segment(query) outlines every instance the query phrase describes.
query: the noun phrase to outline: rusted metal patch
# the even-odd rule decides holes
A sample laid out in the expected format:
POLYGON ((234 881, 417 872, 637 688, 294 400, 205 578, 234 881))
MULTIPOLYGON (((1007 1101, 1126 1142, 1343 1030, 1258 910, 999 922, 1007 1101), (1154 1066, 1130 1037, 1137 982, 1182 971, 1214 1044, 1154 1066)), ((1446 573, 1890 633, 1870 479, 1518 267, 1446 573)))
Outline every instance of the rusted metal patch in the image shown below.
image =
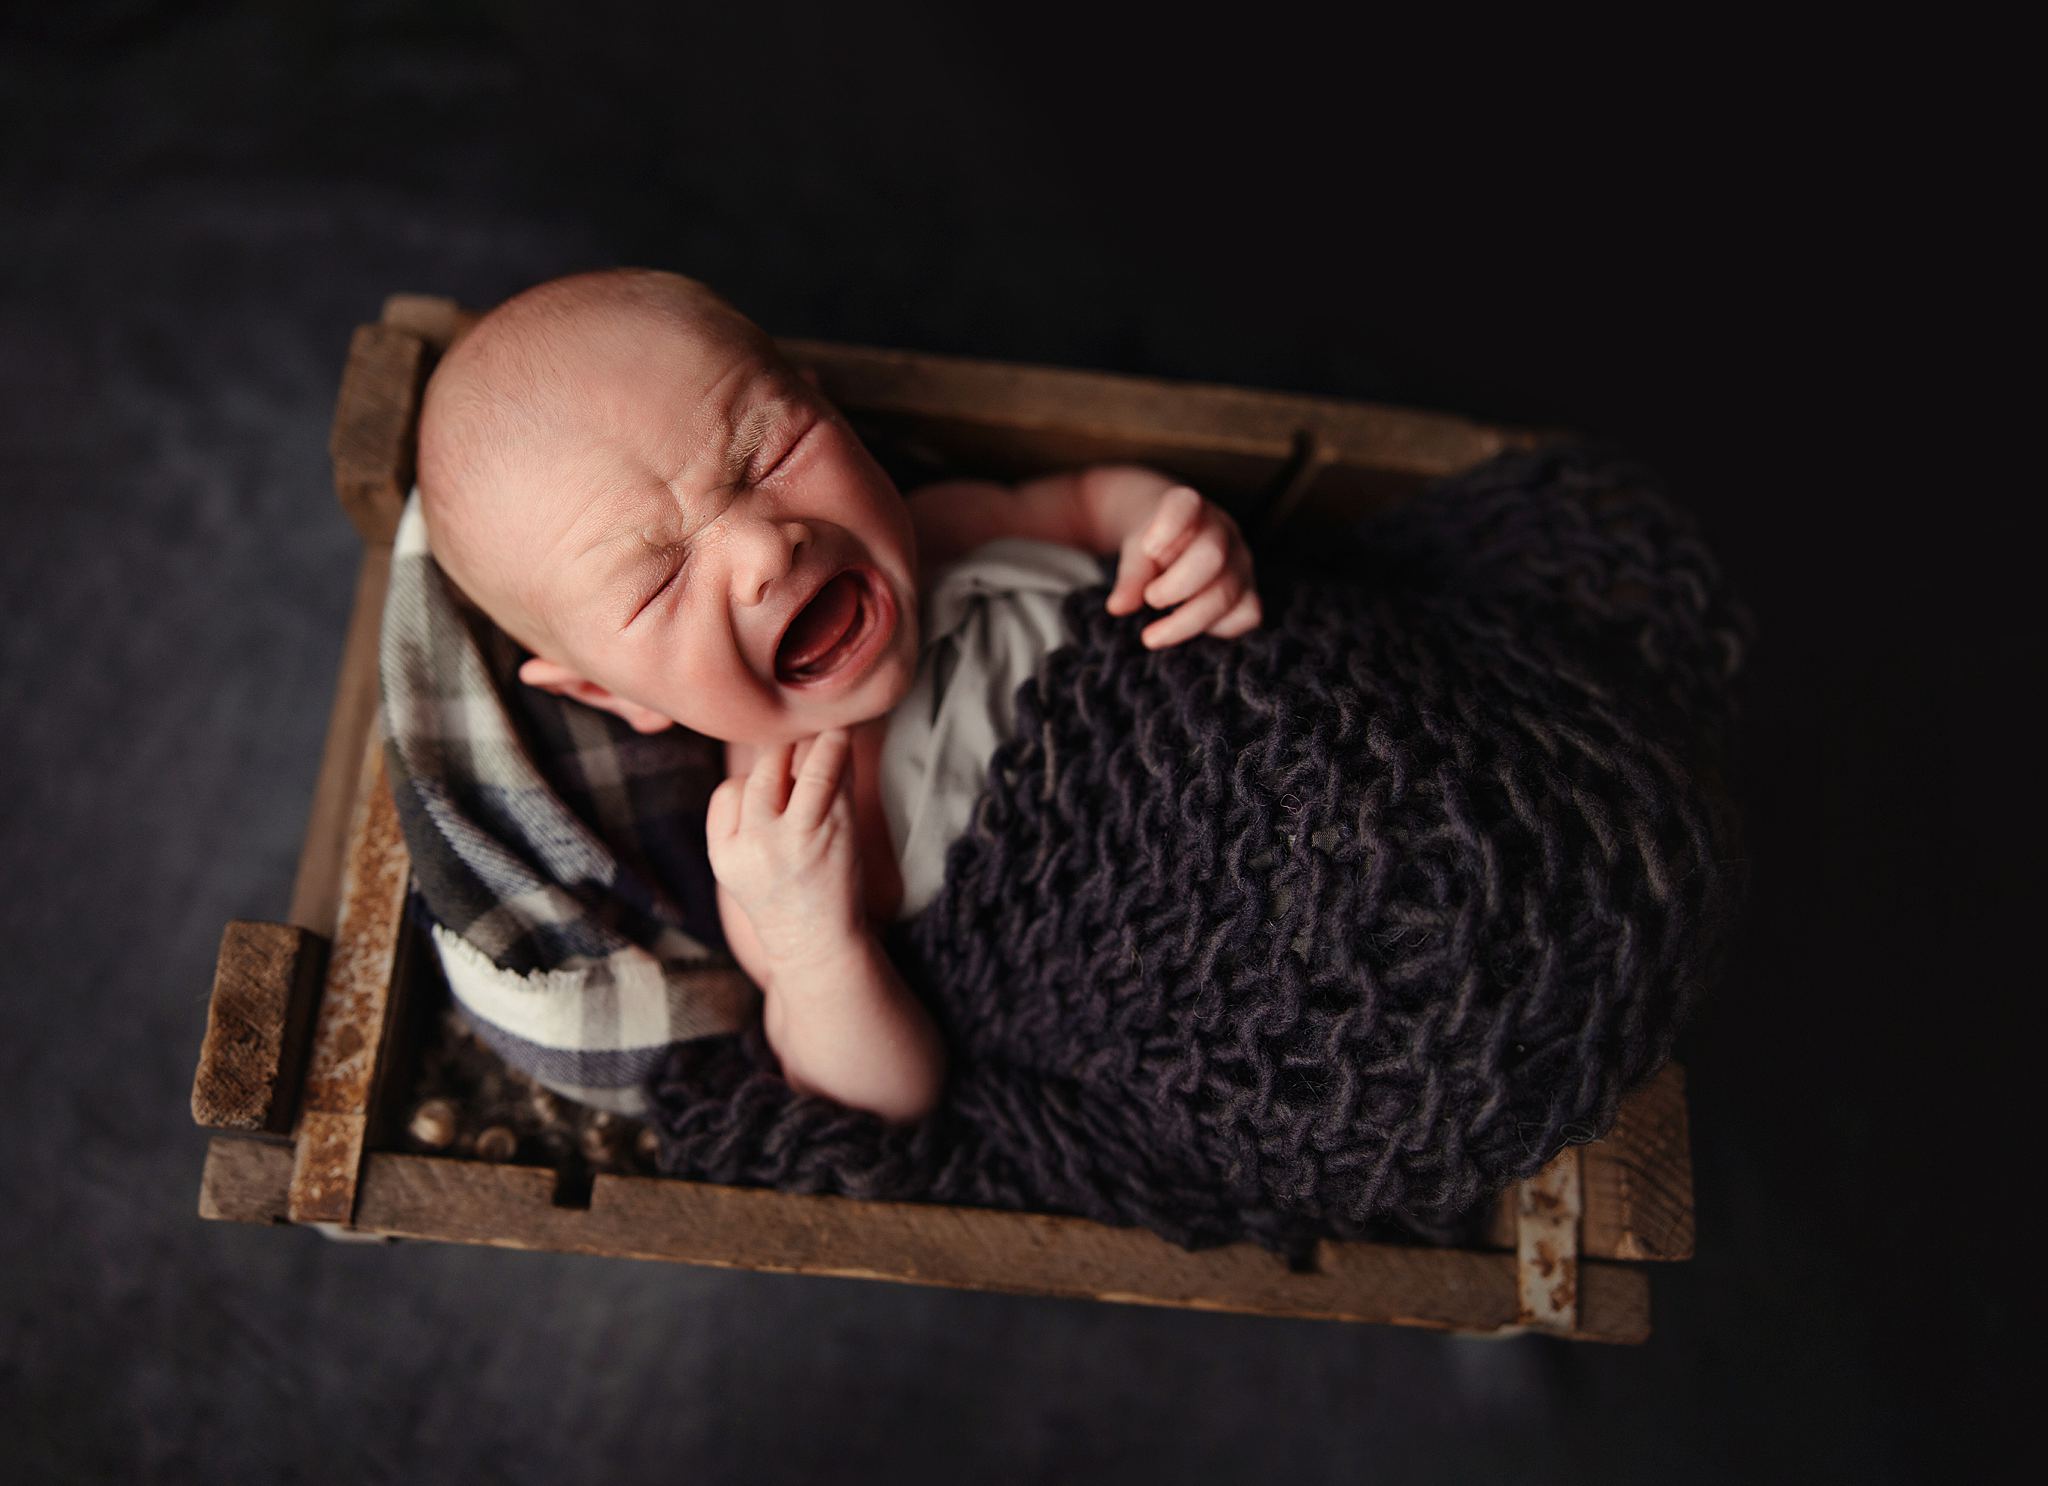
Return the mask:
POLYGON ((381 732, 371 727, 344 872, 340 906, 300 1106, 289 1207, 291 1221, 347 1223, 353 1211, 371 1097, 388 1018, 390 992, 409 870, 409 859, 386 778, 381 732))
POLYGON ((1570 1334, 1578 1328, 1579 1230, 1582 1207, 1581 1155, 1577 1147, 1568 1147, 1543 1170, 1517 1186, 1516 1209, 1520 1325, 1570 1334))

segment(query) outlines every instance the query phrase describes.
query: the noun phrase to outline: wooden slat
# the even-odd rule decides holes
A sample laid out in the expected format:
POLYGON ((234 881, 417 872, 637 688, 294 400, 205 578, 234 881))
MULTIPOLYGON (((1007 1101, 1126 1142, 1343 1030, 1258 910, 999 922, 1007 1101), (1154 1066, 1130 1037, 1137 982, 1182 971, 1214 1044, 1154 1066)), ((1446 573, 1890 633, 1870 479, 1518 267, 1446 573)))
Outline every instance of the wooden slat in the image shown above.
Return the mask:
POLYGON ((1288 467, 1284 453, 1268 449, 1244 450, 1217 447, 1203 442, 1180 442, 1165 434, 1033 431, 959 420, 944 422, 894 413, 877 413, 856 407, 847 410, 854 429, 886 469, 897 451, 913 448, 925 454, 925 469, 898 476, 904 490, 944 473, 970 473, 978 477, 1014 481, 1046 473, 1104 463, 1130 463, 1148 466, 1193 485, 1241 520, 1255 513, 1250 497, 1276 486, 1288 467))
POLYGON ((420 399, 428 365, 425 342, 411 332, 386 325, 363 325, 354 331, 330 436, 337 498, 366 542, 390 544, 413 480, 415 441, 420 399))
POLYGON ((339 906, 341 877, 350 824, 354 817, 366 743, 373 734, 379 707, 378 644, 391 564, 390 547, 374 544, 365 546, 338 673, 325 743, 291 900, 290 920, 326 938, 333 937, 339 906))
POLYGON ((445 351, 481 317, 477 313, 464 310, 454 299, 411 293, 398 293, 386 296, 378 323, 415 335, 424 342, 430 353, 437 356, 445 351))
POLYGON ((320 937, 296 925, 234 921, 224 930, 208 1012, 207 1025, 190 1098, 194 1121, 205 1128, 282 1132, 289 1126, 326 944, 320 937))
MULTIPOLYGON (((1109 1228, 1082 1220, 931 1205, 860 1202, 657 1179, 599 1176, 587 1210, 554 1206, 555 1175, 547 1169, 374 1152, 366 1162, 354 1229, 382 1236, 934 1285, 957 1288, 1484 1333, 1523 1330, 1512 1255, 1351 1243, 1323 1243, 1314 1274, 1292 1274, 1273 1256, 1246 1244, 1190 1254, 1141 1230, 1109 1228)), ((265 1224, 286 1220, 290 1149, 254 1140, 218 1136, 209 1147, 199 1211, 208 1218, 265 1224)), ((1581 1266, 1575 1339, 1638 1344, 1649 1336, 1649 1293, 1646 1273, 1631 1266, 1584 1262, 1581 1266)))
POLYGON ((288 1199, 294 1153, 289 1145, 253 1138, 222 1135, 210 1140, 203 1172, 198 1207, 200 1217, 210 1220, 273 1224, 289 1222, 288 1199))
MULTIPOLYGON (((1483 1331, 1517 1328, 1520 1316, 1514 1259, 1508 1255, 1388 1245, 1324 1243, 1318 1251, 1318 1273, 1296 1275, 1272 1254, 1248 1244, 1190 1253, 1141 1229, 1111 1227, 1076 1219, 930 1204, 886 1203, 717 1186, 660 1178, 597 1176, 588 1209, 554 1206, 555 1175, 544 1169, 377 1152, 367 1162, 355 1219, 357 1229, 394 1236, 975 1289, 1282 1316, 1483 1331)), ((1636 1343, 1648 1336, 1648 1286, 1639 1270, 1590 1264, 1582 1274, 1578 1339, 1636 1343)))
POLYGON ((373 728, 363 755, 363 783, 343 878, 341 907, 323 988, 297 1126, 290 1203, 292 1221, 346 1223, 352 1211, 373 1098, 381 1076, 409 863, 387 780, 381 736, 373 728))
POLYGON ((1229 450, 1286 460, 1304 430, 1318 440, 1332 460, 1425 476, 1461 470, 1508 446, 1507 432, 1452 415, 1306 395, 784 338, 777 343, 795 363, 816 369, 825 391, 844 406, 1074 436, 1166 438, 1185 447, 1229 450))
POLYGON ((1609 1137, 1584 1148, 1585 1188, 1582 1247, 1586 1253, 1631 1261, 1676 1261, 1692 1259, 1695 1247, 1695 1214, 1684 1069, 1669 1063, 1660 1073, 1623 1101, 1609 1137))

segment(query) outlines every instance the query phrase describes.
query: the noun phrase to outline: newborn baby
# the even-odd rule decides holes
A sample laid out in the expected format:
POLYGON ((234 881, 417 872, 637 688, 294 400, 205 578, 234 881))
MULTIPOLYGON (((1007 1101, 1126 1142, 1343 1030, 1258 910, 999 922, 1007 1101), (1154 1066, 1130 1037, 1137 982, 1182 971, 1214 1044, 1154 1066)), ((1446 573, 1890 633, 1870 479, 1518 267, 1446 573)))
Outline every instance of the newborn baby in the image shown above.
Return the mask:
POLYGON ((945 1081, 944 1044, 876 938, 903 897, 875 779, 887 717, 911 688, 917 667, 919 602, 936 572, 993 539, 1019 536, 1119 556, 1108 612, 1171 609, 1142 632, 1148 647, 1245 634, 1262 620, 1249 553, 1231 516, 1184 485, 1139 466, 1097 466, 1011 485, 953 479, 901 495, 824 396, 783 361, 765 334, 700 284, 673 274, 620 269, 554 280, 518 295, 485 317, 444 356, 427 388, 419 427, 418 484, 435 560, 467 597, 532 654, 519 671, 524 682, 611 712, 645 733, 679 724, 724 742, 727 778, 710 797, 706 831, 722 926, 737 961, 764 993, 764 1031, 792 1087, 903 1122, 930 1112, 945 1081))

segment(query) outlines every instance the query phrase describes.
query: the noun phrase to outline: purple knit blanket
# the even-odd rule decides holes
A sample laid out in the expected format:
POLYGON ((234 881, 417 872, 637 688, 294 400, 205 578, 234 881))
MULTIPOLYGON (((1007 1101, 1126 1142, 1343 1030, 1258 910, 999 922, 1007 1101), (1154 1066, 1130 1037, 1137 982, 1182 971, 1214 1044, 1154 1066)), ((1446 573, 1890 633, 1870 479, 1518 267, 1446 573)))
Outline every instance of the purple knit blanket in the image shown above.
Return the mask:
POLYGON ((1190 1248, 1250 1239, 1302 1262, 1320 1237, 1457 1236, 1501 1189, 1609 1128, 1623 1094, 1660 1068, 1695 997, 1714 976, 1743 887, 1734 819, 1721 784, 1731 700, 1751 626, 1689 522, 1643 469, 1608 450, 1564 447, 1502 455, 1359 527, 1353 547, 1319 557, 1260 552, 1267 623, 1247 636, 1147 651, 1137 637, 1153 613, 1111 617, 1102 608, 1113 570, 1065 601, 1074 640, 1019 692, 1015 733, 993 755, 977 826, 950 847, 942 892, 885 945, 948 1039, 953 1061, 942 1107, 907 1129, 788 1089, 760 1030, 675 1045, 649 1083, 664 1171, 715 1182, 1071 1214, 1146 1227, 1190 1248))

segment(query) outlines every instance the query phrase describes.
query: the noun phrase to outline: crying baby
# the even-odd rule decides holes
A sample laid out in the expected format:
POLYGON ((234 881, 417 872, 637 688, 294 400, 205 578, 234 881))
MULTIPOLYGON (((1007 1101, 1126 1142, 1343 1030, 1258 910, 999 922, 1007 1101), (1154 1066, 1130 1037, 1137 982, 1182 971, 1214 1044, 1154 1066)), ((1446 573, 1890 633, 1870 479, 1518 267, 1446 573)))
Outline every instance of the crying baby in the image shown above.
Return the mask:
POLYGON ((944 1088, 946 1051, 934 1025, 882 949, 877 929, 929 898, 950 837, 961 829, 1018 680, 1060 639, 1058 595, 1096 579, 1096 553, 1118 556, 1108 612, 1167 611, 1141 633, 1150 648, 1250 632, 1262 619, 1250 554, 1232 517, 1188 487, 1145 467, 1105 464, 1008 485, 951 479, 901 494, 834 408, 757 327, 699 283, 674 274, 626 268, 560 278, 521 293, 486 316, 444 356, 427 387, 419 428, 418 485, 431 548, 446 577, 528 652, 522 681, 614 714, 642 733, 679 725, 725 743, 726 778, 711 795, 705 827, 722 928, 738 964, 763 992, 764 1031, 792 1087, 905 1123, 930 1113, 944 1088), (953 633, 968 599, 1009 608, 1010 625, 984 625, 974 646, 953 633))

